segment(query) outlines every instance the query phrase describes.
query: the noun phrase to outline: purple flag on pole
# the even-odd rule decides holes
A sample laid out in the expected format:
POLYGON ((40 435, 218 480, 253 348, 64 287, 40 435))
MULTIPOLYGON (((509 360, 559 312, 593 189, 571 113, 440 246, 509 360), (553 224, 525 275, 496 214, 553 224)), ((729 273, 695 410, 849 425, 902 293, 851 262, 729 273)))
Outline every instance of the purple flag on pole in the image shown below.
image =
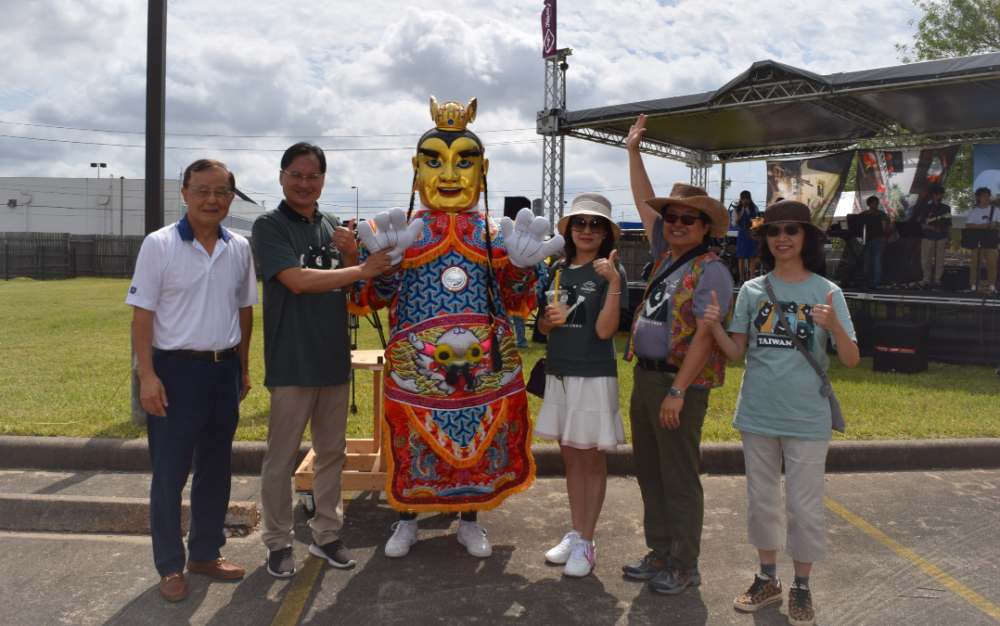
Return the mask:
POLYGON ((556 28, 556 0, 544 0, 544 8, 541 17, 543 40, 543 58, 553 55, 557 51, 556 28))

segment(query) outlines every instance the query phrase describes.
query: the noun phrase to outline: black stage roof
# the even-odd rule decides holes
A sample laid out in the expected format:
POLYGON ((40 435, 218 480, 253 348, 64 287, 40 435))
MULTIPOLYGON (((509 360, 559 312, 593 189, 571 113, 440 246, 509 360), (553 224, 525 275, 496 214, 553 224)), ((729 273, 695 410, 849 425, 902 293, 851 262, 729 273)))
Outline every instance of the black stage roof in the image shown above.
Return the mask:
POLYGON ((716 91, 577 111, 539 113, 539 129, 555 126, 559 133, 623 148, 629 127, 642 112, 648 116, 643 152, 704 166, 723 161, 741 161, 784 156, 819 154, 852 148, 858 141, 877 137, 888 147, 998 140, 1000 131, 1000 52, 869 70, 820 75, 773 61, 760 61, 716 91))

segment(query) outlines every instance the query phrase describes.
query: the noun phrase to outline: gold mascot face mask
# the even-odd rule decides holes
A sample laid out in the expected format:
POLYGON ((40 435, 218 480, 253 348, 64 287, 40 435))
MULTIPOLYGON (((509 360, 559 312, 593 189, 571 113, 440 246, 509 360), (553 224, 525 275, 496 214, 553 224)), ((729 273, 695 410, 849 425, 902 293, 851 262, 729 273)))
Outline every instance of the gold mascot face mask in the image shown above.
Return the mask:
POLYGON ((477 136, 466 129, 466 124, 475 120, 476 104, 475 98, 465 107, 456 102, 448 102, 438 106, 436 100, 432 95, 431 100, 431 113, 437 127, 424 134, 420 141, 413 165, 416 172, 416 188, 424 205, 429 208, 447 212, 460 212, 478 205, 480 193, 484 190, 484 176, 488 169, 488 160, 484 158, 482 145, 477 136))

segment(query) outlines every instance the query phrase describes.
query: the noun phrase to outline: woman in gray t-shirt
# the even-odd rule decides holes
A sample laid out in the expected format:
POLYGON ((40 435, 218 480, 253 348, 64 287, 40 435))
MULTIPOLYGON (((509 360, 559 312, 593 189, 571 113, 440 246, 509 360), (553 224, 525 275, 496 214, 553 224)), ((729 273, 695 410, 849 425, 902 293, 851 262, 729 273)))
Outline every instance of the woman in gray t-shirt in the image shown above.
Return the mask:
POLYGON ((809 584, 812 563, 826 557, 824 498, 825 462, 831 432, 831 411, 828 398, 820 396, 820 379, 783 329, 789 324, 800 341, 825 371, 827 366, 826 347, 828 337, 833 339, 840 361, 853 368, 859 361, 859 353, 844 295, 836 285, 813 273, 823 264, 823 232, 811 224, 809 207, 797 201, 780 201, 767 208, 762 222, 751 231, 762 243, 758 254, 769 275, 746 282, 739 292, 727 334, 718 322, 724 316, 719 306, 706 307, 704 321, 711 326, 714 338, 730 360, 737 361, 746 353, 746 367, 733 426, 740 430, 745 454, 748 495, 748 539, 758 550, 762 570, 745 593, 734 599, 735 609, 752 612, 770 603, 782 601, 782 588, 776 573, 777 550, 784 545, 793 562, 795 579, 789 591, 789 619, 795 625, 813 625, 815 616, 809 584), (787 537, 781 509, 781 463, 785 464, 785 489, 787 517, 787 537), (773 305, 763 284, 767 277, 778 302, 773 305))
POLYGON ((614 246, 621 229, 611 221, 611 202, 595 192, 576 196, 568 214, 559 221, 558 228, 565 239, 566 259, 559 266, 559 290, 568 291, 568 301, 563 309, 548 305, 538 323, 539 332, 548 335, 545 397, 535 425, 534 435, 558 441, 566 468, 572 527, 559 544, 545 554, 550 563, 565 564, 564 575, 581 578, 591 572, 595 562, 594 533, 605 495, 607 478, 605 451, 626 443, 622 417, 620 413, 614 333, 618 330, 621 309, 628 306, 622 292, 627 286, 624 271, 615 262, 614 246))

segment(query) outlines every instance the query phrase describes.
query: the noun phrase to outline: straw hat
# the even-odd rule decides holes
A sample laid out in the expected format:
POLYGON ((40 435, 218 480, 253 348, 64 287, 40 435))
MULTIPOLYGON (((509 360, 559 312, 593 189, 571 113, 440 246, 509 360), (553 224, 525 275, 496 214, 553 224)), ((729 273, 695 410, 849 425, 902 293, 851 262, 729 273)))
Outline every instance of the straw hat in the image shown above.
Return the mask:
POLYGON ((621 234, 621 227, 612 220, 611 202, 604 196, 596 193, 588 192, 577 195, 572 201, 569 212, 560 219, 557 224, 557 231, 565 237, 568 223, 573 216, 582 215, 592 215, 605 218, 611 225, 614 241, 618 240, 621 234))
POLYGON ((669 205, 680 205, 693 208, 705 214, 711 220, 710 236, 714 238, 724 237, 730 228, 730 217, 728 212, 721 202, 709 196, 703 188, 681 183, 675 183, 668 198, 653 198, 646 200, 647 204, 660 213, 669 205))
POLYGON ((765 211, 762 219, 751 228, 750 234, 754 239, 763 240, 767 238, 765 234, 768 226, 778 223, 799 223, 811 228, 824 235, 823 231, 814 225, 811 220, 811 213, 807 205, 801 202, 790 200, 781 200, 770 205, 765 211))

